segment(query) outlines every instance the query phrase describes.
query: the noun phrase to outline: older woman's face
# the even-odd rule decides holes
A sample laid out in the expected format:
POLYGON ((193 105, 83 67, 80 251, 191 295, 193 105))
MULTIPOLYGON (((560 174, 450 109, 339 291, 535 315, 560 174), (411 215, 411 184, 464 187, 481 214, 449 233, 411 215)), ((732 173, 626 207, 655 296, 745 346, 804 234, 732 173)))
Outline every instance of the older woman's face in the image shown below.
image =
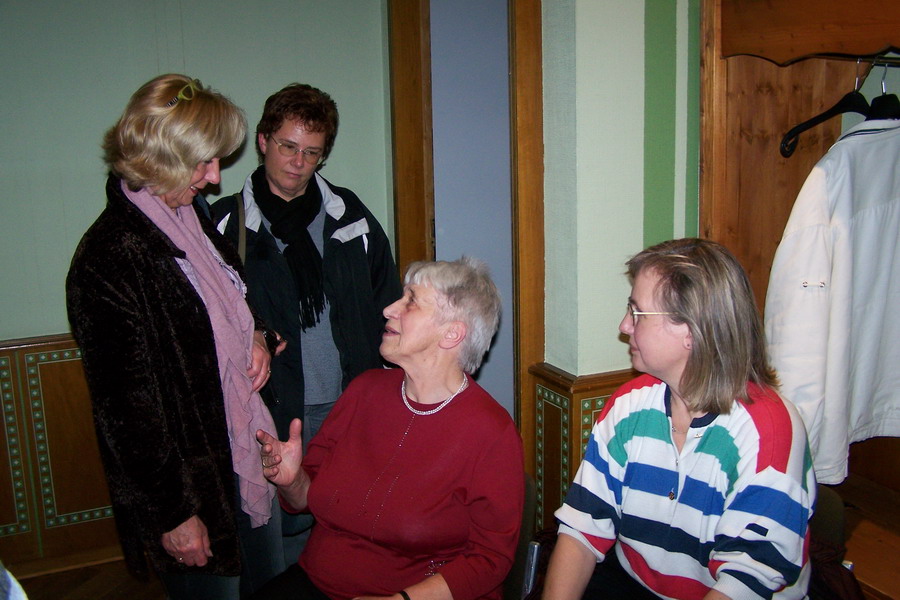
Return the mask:
MULTIPOLYGON (((691 342, 690 330, 687 324, 673 322, 668 315, 638 315, 636 324, 629 309, 621 322, 619 330, 629 337, 629 345, 633 367, 637 370, 654 376, 677 389, 690 354, 691 342)), ((643 270, 635 278, 629 303, 635 311, 656 312, 666 312, 657 299, 657 289, 660 276, 653 270, 643 270)))
POLYGON ((437 304, 438 296, 437 292, 429 287, 414 284, 405 286, 403 297, 386 308, 383 313, 387 321, 382 338, 380 352, 385 359, 400 366, 404 365, 405 359, 438 350, 438 344, 446 327, 437 324, 436 318, 439 308, 437 304))
POLYGON ((191 204, 198 193, 209 183, 217 184, 220 180, 220 169, 218 157, 213 159, 199 163, 195 169, 191 177, 190 184, 183 188, 178 188, 160 196, 166 205, 173 209, 182 206, 187 206, 191 204))

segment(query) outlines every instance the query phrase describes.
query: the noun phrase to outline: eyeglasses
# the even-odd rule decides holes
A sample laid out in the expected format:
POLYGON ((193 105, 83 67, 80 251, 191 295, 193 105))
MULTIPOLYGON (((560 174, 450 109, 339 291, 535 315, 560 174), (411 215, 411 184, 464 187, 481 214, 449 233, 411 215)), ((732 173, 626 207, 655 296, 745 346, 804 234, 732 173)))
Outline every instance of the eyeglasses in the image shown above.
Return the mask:
POLYGON ((196 78, 184 86, 179 92, 176 97, 173 98, 165 104, 165 107, 172 107, 180 100, 189 101, 193 99, 195 95, 200 89, 200 83, 196 78))
POLYGON ((640 316, 651 315, 672 315, 677 313, 671 312, 647 311, 638 311, 634 309, 633 305, 629 302, 627 305, 627 312, 631 317, 633 321, 634 326, 637 326, 640 316))
POLYGON ((305 162, 309 164, 317 164, 321 159, 323 155, 323 151, 319 149, 313 149, 307 148, 301 149, 296 145, 292 143, 279 141, 270 135, 269 138, 277 145, 279 153, 283 156, 288 157, 294 157, 299 153, 303 155, 305 162))

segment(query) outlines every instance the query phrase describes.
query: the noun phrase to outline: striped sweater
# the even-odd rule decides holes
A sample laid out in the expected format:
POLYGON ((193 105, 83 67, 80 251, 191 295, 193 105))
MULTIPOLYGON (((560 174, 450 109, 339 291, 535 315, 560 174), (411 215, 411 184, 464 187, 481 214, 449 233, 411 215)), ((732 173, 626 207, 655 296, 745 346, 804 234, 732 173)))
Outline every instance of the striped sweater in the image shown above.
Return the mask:
POLYGON ((668 385, 646 374, 621 387, 609 400, 593 428, 585 456, 561 508, 555 514, 560 523, 559 533, 569 534, 587 546, 600 562, 615 543, 616 553, 626 571, 661 598, 701 599, 711 587, 735 600, 747 598, 805 598, 809 580, 808 525, 815 496, 815 480, 805 430, 795 408, 772 391, 748 384, 749 403, 735 402, 730 414, 708 414, 693 421, 680 455, 672 441, 668 385))

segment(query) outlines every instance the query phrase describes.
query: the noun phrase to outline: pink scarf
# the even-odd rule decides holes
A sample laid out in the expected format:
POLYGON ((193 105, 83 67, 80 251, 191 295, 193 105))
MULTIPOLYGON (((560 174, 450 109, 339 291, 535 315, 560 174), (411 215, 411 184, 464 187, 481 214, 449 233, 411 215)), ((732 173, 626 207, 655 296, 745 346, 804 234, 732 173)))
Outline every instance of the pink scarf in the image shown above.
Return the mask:
POLYGON ((253 528, 263 525, 270 519, 275 489, 263 476, 255 432, 259 429, 275 432, 274 422, 258 393, 252 390, 252 382, 247 373, 250 364, 255 322, 244 298, 246 288, 237 273, 225 263, 203 231, 192 206, 183 206, 173 210, 145 188, 137 192, 131 192, 123 182, 123 192, 178 248, 185 252, 188 265, 180 264, 206 306, 214 334, 234 471, 238 475, 242 510, 250 516, 253 528))

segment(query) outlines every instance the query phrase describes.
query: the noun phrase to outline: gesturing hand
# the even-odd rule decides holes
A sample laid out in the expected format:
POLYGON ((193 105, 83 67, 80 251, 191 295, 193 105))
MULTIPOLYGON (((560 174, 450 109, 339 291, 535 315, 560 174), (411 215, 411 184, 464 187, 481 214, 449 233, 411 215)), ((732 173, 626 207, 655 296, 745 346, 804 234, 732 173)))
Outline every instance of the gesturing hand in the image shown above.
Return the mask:
POLYGON ((264 476, 270 481, 277 485, 283 497, 293 506, 298 509, 306 508, 306 493, 310 480, 301 466, 303 454, 302 435, 302 422, 298 419, 294 419, 290 424, 288 440, 282 442, 267 432, 261 430, 257 430, 257 440, 261 443, 260 453, 264 476))

